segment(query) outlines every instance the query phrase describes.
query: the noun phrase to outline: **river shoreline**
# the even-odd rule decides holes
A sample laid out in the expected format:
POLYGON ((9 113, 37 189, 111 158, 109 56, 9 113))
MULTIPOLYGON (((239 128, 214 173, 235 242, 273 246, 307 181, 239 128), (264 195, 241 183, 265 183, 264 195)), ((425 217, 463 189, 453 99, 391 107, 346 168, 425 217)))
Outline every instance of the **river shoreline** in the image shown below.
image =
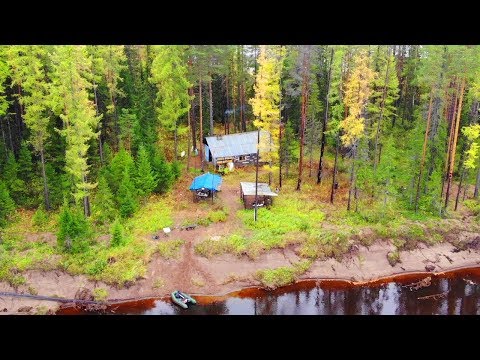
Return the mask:
MULTIPOLYGON (((149 276, 136 282, 128 288, 119 289, 104 283, 89 280, 83 275, 73 276, 60 271, 29 271, 25 273, 27 284, 15 289, 5 283, 0 283, 0 292, 9 292, 29 294, 33 287, 38 295, 73 299, 81 288, 91 292, 98 287, 108 290, 108 299, 165 298, 174 289, 178 288, 195 296, 213 296, 220 299, 247 288, 262 287, 254 275, 258 269, 285 266, 299 260, 292 249, 279 249, 263 254, 255 261, 227 254, 210 259, 195 257, 204 274, 210 281, 205 284, 178 284, 166 281, 159 289, 152 288, 152 284, 158 273, 167 275, 177 270, 180 260, 166 260, 155 257, 149 264, 149 276)), ((395 247, 388 241, 378 241, 368 247, 360 246, 354 251, 344 256, 341 262, 331 258, 321 261, 315 261, 307 272, 298 278, 297 281, 343 281, 355 286, 384 282, 389 278, 408 275, 439 274, 455 270, 478 267, 480 263, 480 252, 476 249, 459 250, 450 243, 445 242, 428 247, 422 244, 416 249, 399 253, 401 262, 392 267, 387 260, 387 253, 395 247), (427 272, 426 267, 433 270, 427 272)), ((59 309, 59 302, 0 296, 0 314, 53 314, 59 309)))

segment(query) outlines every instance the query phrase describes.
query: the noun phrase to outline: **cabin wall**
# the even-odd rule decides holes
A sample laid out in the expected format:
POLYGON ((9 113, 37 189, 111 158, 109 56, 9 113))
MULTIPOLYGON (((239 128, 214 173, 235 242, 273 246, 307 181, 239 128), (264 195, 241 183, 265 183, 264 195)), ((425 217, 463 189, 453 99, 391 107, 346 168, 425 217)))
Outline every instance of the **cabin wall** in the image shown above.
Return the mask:
MULTIPOLYGON (((243 201, 245 209, 253 209, 254 207, 255 200, 255 196, 253 195, 242 195, 243 197, 243 201)), ((269 196, 262 196, 258 195, 258 202, 260 203, 264 202, 265 206, 271 206, 273 203, 273 197, 269 196)))

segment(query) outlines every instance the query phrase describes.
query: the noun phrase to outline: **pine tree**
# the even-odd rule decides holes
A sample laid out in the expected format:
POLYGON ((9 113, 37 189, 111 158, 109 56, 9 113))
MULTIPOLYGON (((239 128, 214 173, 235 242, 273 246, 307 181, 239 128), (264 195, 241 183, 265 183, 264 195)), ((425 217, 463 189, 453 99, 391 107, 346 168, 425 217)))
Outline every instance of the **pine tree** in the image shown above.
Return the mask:
POLYGON ((49 98, 50 89, 47 80, 47 74, 46 65, 48 52, 44 46, 13 46, 9 48, 8 57, 8 62, 14 74, 12 79, 14 84, 22 87, 22 91, 20 101, 24 108, 23 118, 31 133, 30 142, 33 146, 35 150, 40 156, 43 185, 45 209, 50 210, 49 190, 46 172, 45 168, 46 162, 45 146, 50 136, 48 130, 50 119, 48 112, 49 98))
POLYGON ((279 104, 281 95, 280 77, 283 61, 283 51, 278 47, 273 46, 269 47, 263 45, 260 47, 259 68, 256 76, 255 93, 255 97, 249 100, 255 117, 254 126, 258 128, 269 132, 269 136, 260 136, 260 142, 259 147, 262 160, 269 163, 270 169, 270 179, 272 174, 272 166, 279 160, 279 152, 280 110, 279 104))
POLYGON ((65 170, 71 176, 73 197, 78 204, 82 200, 85 215, 90 216, 90 209, 89 194, 91 189, 96 185, 88 182, 87 178, 89 171, 89 166, 87 162, 87 154, 90 140, 99 136, 95 131, 101 116, 97 116, 93 102, 90 100, 88 91, 92 86, 87 79, 91 72, 91 60, 87 55, 86 46, 56 46, 53 58, 54 68, 54 75, 52 91, 52 102, 54 110, 63 119, 64 127, 61 133, 66 138, 65 170))
POLYGON ((123 245, 125 240, 124 237, 124 229, 119 219, 117 218, 112 225, 111 229, 111 233, 112 237, 110 242, 110 246, 113 247, 117 247, 123 245))
POLYGON ((85 216, 81 212, 71 208, 64 204, 64 205, 59 214, 59 229, 57 233, 57 244, 62 250, 75 253, 84 252, 88 247, 88 236, 90 233, 90 229, 89 224, 85 216))
POLYGON ((93 209, 92 213, 93 217, 102 223, 106 223, 114 219, 117 213, 117 209, 114 201, 114 197, 109 187, 105 176, 101 175, 98 180, 98 184, 96 193, 93 200, 93 209))
POLYGON ((136 211, 138 207, 138 203, 136 197, 136 193, 134 184, 130 176, 128 169, 124 169, 123 178, 120 185, 116 198, 119 208, 120 215, 124 218, 131 216, 136 211))
POLYGON ((149 158, 149 156, 145 148, 141 146, 138 151, 137 162, 136 187, 138 192, 140 196, 146 196, 150 195, 157 185, 158 180, 153 171, 149 158))
POLYGON ((152 65, 152 76, 151 81, 157 85, 158 89, 157 97, 158 107, 157 108, 160 124, 169 131, 174 132, 174 160, 176 160, 178 155, 177 147, 178 123, 179 118, 186 114, 189 109, 189 99, 188 90, 191 85, 188 81, 187 76, 187 68, 184 56, 185 51, 184 46, 165 45, 157 47, 157 53, 152 65))
POLYGON ((106 173, 108 184, 113 193, 117 193, 122 180, 123 178, 126 169, 131 176, 135 177, 135 164, 131 154, 122 148, 112 159, 106 173))
POLYGON ((163 154, 158 151, 160 150, 155 150, 154 154, 152 158, 152 167, 154 171, 155 175, 158 179, 157 185, 153 192, 157 193, 164 194, 170 189, 173 183, 174 178, 174 174, 172 172, 171 166, 167 163, 163 154))
POLYGON ((9 193, 16 204, 23 205, 25 204, 27 194, 26 193, 27 189, 23 180, 19 178, 18 173, 19 169, 18 164, 13 153, 9 152, 7 156, 7 160, 4 166, 3 172, 1 175, 3 178, 9 191, 9 193))
POLYGON ((350 210, 352 193, 355 191, 355 198, 357 193, 356 181, 355 164, 358 153, 357 149, 359 144, 359 140, 364 135, 365 123, 365 110, 369 96, 371 91, 370 86, 375 74, 368 66, 368 55, 363 52, 355 56, 355 67, 351 75, 346 84, 344 100, 345 107, 348 109, 348 115, 340 124, 340 128, 344 130, 341 138, 343 145, 352 147, 352 164, 350 174, 350 186, 347 210, 350 210))
POLYGON ((10 196, 8 189, 6 185, 3 181, 0 180, 0 228, 6 225, 7 224, 8 216, 13 212, 15 208, 15 204, 10 196))

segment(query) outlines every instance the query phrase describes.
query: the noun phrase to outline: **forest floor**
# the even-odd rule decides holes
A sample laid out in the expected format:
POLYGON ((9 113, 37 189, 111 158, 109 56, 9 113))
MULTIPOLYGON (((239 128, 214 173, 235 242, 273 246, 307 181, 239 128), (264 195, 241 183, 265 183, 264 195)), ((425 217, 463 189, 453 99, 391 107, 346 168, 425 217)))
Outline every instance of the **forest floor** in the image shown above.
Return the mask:
MULTIPOLYGON (((56 237, 52 231, 34 232, 25 230, 17 239, 16 267, 8 270, 22 274, 22 281, 0 281, 0 291, 72 299, 79 298, 80 290, 86 289, 97 299, 123 299, 164 296, 176 289, 195 295, 221 295, 249 286, 277 287, 301 279, 345 279, 355 282, 364 282, 395 274, 425 271, 441 272, 461 267, 480 265, 480 224, 462 207, 447 219, 420 217, 410 214, 399 214, 377 218, 374 213, 364 213, 363 217, 337 209, 346 205, 347 180, 341 178, 335 207, 328 204, 329 184, 315 185, 307 170, 301 193, 295 191, 296 179, 287 179, 271 209, 259 209, 259 222, 253 223, 253 210, 244 210, 240 198, 239 181, 255 181, 254 169, 240 169, 225 176, 221 191, 216 199, 193 203, 188 187, 197 171, 185 172, 170 194, 163 198, 153 197, 145 206, 144 216, 125 223, 135 239, 125 246, 125 251, 108 255, 108 263, 102 273, 84 271, 77 263, 77 271, 72 271, 72 263, 58 260, 63 256, 54 251, 56 237), (39 241, 43 243, 40 254, 51 259, 46 262, 30 262, 22 267, 19 260, 37 247, 17 245, 39 241), (137 280, 118 282, 107 270, 111 263, 122 264, 137 280), (143 250, 134 261, 122 263, 124 257, 129 257, 130 250, 140 246, 143 250), (165 236, 162 229, 168 223, 173 230, 165 236), (182 229, 188 224, 198 224, 193 230, 182 229), (160 221, 155 220, 155 211, 163 216, 160 221)), ((53 311, 59 306, 59 302, 4 296, 0 295, 0 314, 45 314, 53 311)), ((98 236, 98 242, 108 243, 109 235, 98 236)), ((262 169, 260 181, 268 179, 267 171, 262 169)))

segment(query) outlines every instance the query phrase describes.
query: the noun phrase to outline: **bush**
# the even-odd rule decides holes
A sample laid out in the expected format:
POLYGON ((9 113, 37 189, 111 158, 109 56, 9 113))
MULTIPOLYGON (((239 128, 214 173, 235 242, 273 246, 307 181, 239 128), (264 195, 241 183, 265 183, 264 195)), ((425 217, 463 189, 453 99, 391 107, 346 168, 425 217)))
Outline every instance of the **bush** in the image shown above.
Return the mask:
POLYGON ((95 288, 93 291, 93 296, 95 301, 100 301, 102 302, 107 300, 109 294, 107 290, 103 288, 95 288))
POLYGON ((159 243, 157 248, 160 256, 166 259, 168 259, 177 258, 179 254, 180 248, 182 245, 184 241, 182 240, 166 240, 168 241, 161 242, 159 243))
POLYGON ((83 213, 75 209, 71 209, 67 206, 64 206, 61 211, 59 217, 59 230, 57 234, 57 242, 59 247, 68 252, 78 253, 85 251, 88 247, 88 243, 87 239, 91 234, 91 230, 88 222, 83 213))
POLYGON ((39 207, 35 212, 32 218, 32 222, 34 226, 41 229, 42 228, 47 224, 49 219, 48 217, 48 213, 41 207, 39 207))
POLYGON ((480 202, 476 200, 470 199, 464 201, 464 205, 476 216, 480 215, 480 202))
POLYGON ((118 218, 117 218, 113 224, 112 223, 111 232, 112 238, 110 244, 110 246, 114 247, 123 245, 125 242, 124 233, 124 229, 118 218))
POLYGON ((0 180, 0 227, 5 226, 7 222, 8 216, 14 211, 15 207, 15 205, 4 182, 0 180))
POLYGON ((387 254, 387 259, 389 263, 392 267, 396 265, 397 263, 401 262, 400 259, 400 254, 397 248, 395 251, 392 251, 387 254))

